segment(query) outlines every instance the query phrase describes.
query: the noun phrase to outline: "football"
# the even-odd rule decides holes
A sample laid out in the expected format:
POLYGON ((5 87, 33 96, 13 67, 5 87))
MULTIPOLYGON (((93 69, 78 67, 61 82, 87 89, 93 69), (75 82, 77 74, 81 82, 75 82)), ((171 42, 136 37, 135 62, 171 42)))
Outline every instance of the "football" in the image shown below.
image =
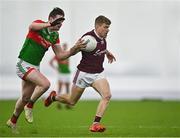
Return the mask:
POLYGON ((94 50, 95 49, 97 45, 97 41, 96 40, 93 36, 89 35, 87 35, 82 38, 84 41, 84 43, 87 43, 85 48, 82 48, 81 50, 86 52, 90 52, 94 50))

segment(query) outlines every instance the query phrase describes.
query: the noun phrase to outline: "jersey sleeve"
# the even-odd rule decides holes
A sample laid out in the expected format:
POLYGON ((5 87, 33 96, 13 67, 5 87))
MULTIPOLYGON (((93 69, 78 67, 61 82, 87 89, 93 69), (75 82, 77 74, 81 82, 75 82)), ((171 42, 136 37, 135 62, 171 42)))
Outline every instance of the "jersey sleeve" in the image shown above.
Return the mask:
POLYGON ((44 21, 40 20, 37 20, 33 21, 33 23, 46 23, 44 21))
POLYGON ((57 38, 55 45, 60 45, 60 40, 61 39, 57 38))

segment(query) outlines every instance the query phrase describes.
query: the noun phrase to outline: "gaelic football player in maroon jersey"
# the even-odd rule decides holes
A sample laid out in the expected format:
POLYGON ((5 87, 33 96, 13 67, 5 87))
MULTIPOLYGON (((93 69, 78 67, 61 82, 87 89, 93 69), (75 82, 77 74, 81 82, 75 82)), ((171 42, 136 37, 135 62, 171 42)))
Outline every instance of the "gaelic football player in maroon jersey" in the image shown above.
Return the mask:
POLYGON ((25 119, 30 123, 34 122, 33 121, 33 115, 32 113, 33 105, 42 94, 47 91, 50 86, 50 83, 48 79, 41 73, 39 69, 40 63, 45 53, 48 49, 51 46, 57 58, 61 59, 65 59, 75 54, 80 51, 80 49, 85 47, 85 42, 84 44, 83 40, 78 40, 76 43, 70 50, 66 51, 63 50, 60 45, 59 34, 58 32, 64 20, 65 20, 64 15, 64 11, 58 7, 53 9, 50 13, 48 18, 48 22, 45 22, 41 20, 37 20, 31 23, 29 27, 29 31, 27 35, 23 46, 18 57, 19 59, 16 67, 17 71, 17 75, 22 79, 22 96, 17 100, 14 111, 11 118, 7 121, 7 126, 11 128, 12 132, 17 133, 16 125, 18 118, 24 109, 25 113, 25 119))
POLYGON ((109 63, 111 63, 116 60, 112 53, 110 53, 107 49, 106 41, 106 37, 109 31, 109 29, 111 22, 107 17, 100 15, 95 20, 95 29, 91 31, 84 34, 83 36, 89 35, 95 38, 97 42, 96 48, 92 51, 90 52, 82 51, 82 58, 79 65, 77 67, 77 71, 74 78, 73 83, 72 89, 71 90, 71 94, 69 95, 63 94, 65 95, 57 95, 55 91, 52 91, 45 101, 44 102, 44 103, 46 107, 50 105, 53 101, 59 101, 59 102, 71 105, 75 105, 80 98, 86 87, 91 87, 95 89, 100 95, 101 99, 97 108, 96 114, 93 122, 91 126, 90 127, 90 131, 95 132, 101 132, 105 131, 106 128, 101 124, 100 123, 101 118, 102 118, 107 107, 111 97, 111 93, 108 81, 105 76, 104 71, 103 64, 105 55, 107 58, 109 63))

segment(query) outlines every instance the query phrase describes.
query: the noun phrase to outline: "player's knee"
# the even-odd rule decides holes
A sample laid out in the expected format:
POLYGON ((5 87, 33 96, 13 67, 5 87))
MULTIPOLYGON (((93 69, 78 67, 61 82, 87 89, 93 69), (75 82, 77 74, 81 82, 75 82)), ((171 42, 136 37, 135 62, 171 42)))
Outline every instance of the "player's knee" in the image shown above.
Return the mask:
POLYGON ((113 95, 109 94, 105 96, 104 99, 108 101, 110 101, 110 100, 112 96, 113 95))
POLYGON ((26 104, 30 99, 30 97, 28 97, 25 95, 23 95, 22 98, 22 103, 26 104))
POLYGON ((50 86, 50 82, 47 80, 45 81, 44 82, 41 86, 43 90, 43 91, 47 91, 48 90, 50 86))

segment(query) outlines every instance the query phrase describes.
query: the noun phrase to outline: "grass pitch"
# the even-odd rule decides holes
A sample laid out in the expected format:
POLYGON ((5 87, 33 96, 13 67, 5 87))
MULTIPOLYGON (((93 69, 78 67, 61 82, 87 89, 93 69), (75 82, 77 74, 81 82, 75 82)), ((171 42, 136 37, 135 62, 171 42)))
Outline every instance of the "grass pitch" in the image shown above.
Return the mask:
POLYGON ((79 101, 74 108, 69 110, 65 108, 57 109, 57 104, 55 103, 50 107, 47 108, 43 106, 43 102, 41 100, 36 103, 34 107, 34 124, 29 124, 25 121, 24 116, 24 112, 20 117, 18 123, 18 129, 20 132, 20 134, 12 134, 10 130, 6 127, 6 122, 11 115, 16 101, 12 100, 10 101, 0 101, 0 137, 8 136, 9 137, 13 136, 14 137, 72 137, 176 137, 180 136, 180 101, 111 101, 109 107, 104 116, 101 122, 107 127, 106 131, 102 133, 93 133, 88 130, 94 118, 98 101, 79 101))

